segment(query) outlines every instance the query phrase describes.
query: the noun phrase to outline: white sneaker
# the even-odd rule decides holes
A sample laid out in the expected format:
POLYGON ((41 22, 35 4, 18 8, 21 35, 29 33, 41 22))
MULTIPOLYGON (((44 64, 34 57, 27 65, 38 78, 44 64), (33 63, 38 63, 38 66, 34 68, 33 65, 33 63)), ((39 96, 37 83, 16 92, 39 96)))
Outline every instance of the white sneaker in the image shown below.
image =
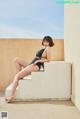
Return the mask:
POLYGON ((31 78, 32 80, 31 75, 27 75, 29 76, 26 76, 22 79, 27 80, 31 80, 31 78))

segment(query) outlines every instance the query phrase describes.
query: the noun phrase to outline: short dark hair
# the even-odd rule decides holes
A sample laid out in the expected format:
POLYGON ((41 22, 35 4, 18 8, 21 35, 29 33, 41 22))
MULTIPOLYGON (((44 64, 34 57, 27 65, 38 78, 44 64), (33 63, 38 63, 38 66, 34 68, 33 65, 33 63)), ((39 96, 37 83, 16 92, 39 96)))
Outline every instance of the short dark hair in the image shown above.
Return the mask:
POLYGON ((49 42, 49 46, 52 47, 54 44, 53 39, 49 36, 45 36, 42 41, 42 45, 45 45, 43 44, 45 40, 46 41, 49 42))

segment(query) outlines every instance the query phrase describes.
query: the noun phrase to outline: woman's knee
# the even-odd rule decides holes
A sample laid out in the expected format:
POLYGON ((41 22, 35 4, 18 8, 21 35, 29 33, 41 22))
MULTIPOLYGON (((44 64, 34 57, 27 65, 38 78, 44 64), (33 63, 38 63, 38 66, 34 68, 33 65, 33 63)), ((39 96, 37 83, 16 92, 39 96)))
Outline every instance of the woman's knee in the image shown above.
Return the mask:
POLYGON ((15 57, 13 60, 13 62, 18 63, 20 59, 19 57, 15 57))

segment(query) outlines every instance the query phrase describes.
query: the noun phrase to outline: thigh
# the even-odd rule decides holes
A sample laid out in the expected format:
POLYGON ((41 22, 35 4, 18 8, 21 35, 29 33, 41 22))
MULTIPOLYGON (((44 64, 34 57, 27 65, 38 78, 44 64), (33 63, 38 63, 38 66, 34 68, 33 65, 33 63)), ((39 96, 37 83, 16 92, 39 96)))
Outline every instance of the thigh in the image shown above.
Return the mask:
POLYGON ((17 57, 14 59, 14 61, 24 67, 28 66, 29 63, 25 60, 23 58, 17 57))
POLYGON ((22 70, 22 71, 29 72, 35 72, 39 70, 39 67, 38 66, 34 64, 31 64, 29 65, 22 70))
POLYGON ((26 76, 32 72, 35 72, 39 70, 39 67, 37 65, 33 64, 32 64, 30 65, 29 65, 23 69, 19 72, 18 71, 18 75, 17 73, 16 75, 18 79, 22 78, 26 76))

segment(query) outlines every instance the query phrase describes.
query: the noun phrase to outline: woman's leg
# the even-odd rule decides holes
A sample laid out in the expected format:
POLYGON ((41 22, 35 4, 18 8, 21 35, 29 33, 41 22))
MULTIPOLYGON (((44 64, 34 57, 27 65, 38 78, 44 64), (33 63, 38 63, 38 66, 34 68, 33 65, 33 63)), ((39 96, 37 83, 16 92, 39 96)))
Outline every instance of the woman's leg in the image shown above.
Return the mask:
POLYGON ((29 63, 25 60, 19 57, 17 57, 13 59, 13 61, 15 65, 16 69, 16 73, 18 73, 22 68, 22 67, 26 68, 24 67, 28 66, 29 63))
POLYGON ((33 64, 29 65, 16 74, 16 77, 15 75, 12 85, 13 83, 13 90, 12 94, 13 96, 15 92, 18 85, 19 80, 24 77, 28 75, 32 72, 38 71, 39 69, 39 67, 33 64))

